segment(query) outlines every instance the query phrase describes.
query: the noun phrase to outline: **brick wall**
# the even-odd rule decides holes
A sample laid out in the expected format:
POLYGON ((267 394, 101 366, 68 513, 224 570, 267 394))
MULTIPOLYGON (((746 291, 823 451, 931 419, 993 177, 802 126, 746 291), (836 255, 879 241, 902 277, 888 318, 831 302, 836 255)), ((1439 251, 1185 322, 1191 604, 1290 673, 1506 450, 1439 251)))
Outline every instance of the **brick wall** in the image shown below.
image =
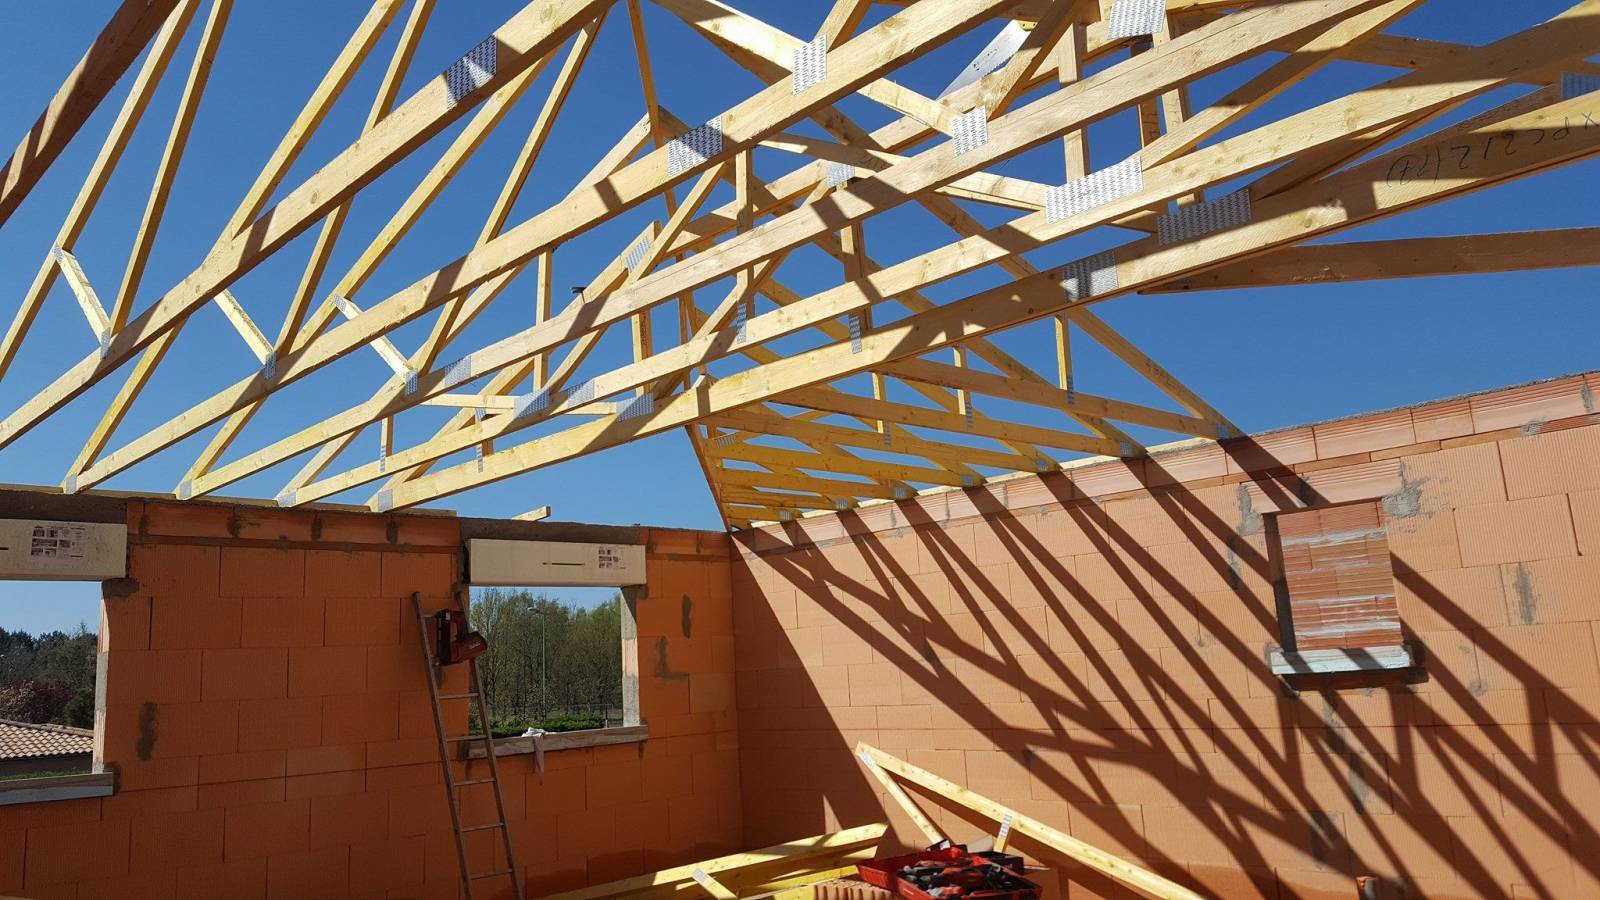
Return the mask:
MULTIPOLYGON (((1600 429, 1593 374, 1169 453, 1145 461, 1104 463, 826 516, 736 536, 735 611, 746 844, 890 817, 904 844, 919 838, 854 761, 849 749, 861 739, 1219 897, 1353 897, 1355 875, 1382 876, 1384 897, 1600 896, 1600 680, 1595 631, 1600 605, 1600 429), (1423 652, 1425 677, 1362 676, 1289 685, 1269 673, 1264 655, 1279 633, 1263 516, 1306 503, 1382 499, 1403 631, 1423 652)), ((1067 866, 1067 896, 1125 896, 1103 881, 1067 866)), ((962 838, 983 830, 942 810, 936 818, 962 838)))
MULTIPOLYGON (((459 878, 410 593, 419 590, 432 611, 456 588, 462 565, 460 526, 454 518, 287 511, 134 501, 129 503, 129 581, 108 583, 101 632, 106 701, 98 737, 104 762, 119 772, 119 791, 107 798, 0 807, 0 893, 39 898, 455 898, 459 878)), ((534 774, 531 757, 504 758, 501 769, 514 839, 531 896, 734 850, 741 840, 727 539, 724 535, 646 530, 649 585, 638 603, 641 714, 652 735, 646 743, 551 753, 544 774, 534 774)), ((492 819, 492 793, 480 786, 466 804, 468 821, 492 819)), ((492 832, 476 833, 478 868, 497 862, 492 832)), ((447 705, 452 733, 465 733, 468 708, 463 701, 447 705)), ((457 668, 446 690, 462 690, 466 671, 457 668)))

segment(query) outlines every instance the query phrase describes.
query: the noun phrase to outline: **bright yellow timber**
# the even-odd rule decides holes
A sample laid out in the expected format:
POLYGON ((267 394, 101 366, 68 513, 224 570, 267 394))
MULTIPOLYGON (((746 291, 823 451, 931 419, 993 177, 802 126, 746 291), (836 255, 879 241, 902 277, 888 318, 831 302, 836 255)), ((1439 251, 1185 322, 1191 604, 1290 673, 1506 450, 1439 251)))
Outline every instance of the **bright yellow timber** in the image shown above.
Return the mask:
POLYGON ((1011 831, 1025 836, 1079 863, 1159 900, 1201 900, 1201 896, 1179 884, 1090 845, 1039 821, 1002 805, 864 743, 857 743, 856 753, 868 762, 867 768, 875 773, 880 769, 997 822, 1009 820, 1011 831))
MULTIPOLYGON (((1059 288, 1043 277, 970 297, 864 336, 862 352, 854 354, 848 345, 819 348, 754 371, 737 373, 659 404, 654 414, 626 421, 599 420, 501 451, 483 461, 483 472, 458 465, 399 486, 385 499, 392 508, 409 506, 681 425, 701 418, 899 358, 917 355, 952 343, 1048 315, 1065 305, 1059 288)), ((1469 159, 1463 174, 1445 181, 1413 179, 1402 184, 1384 175, 1402 159, 1433 145, 1434 137, 1417 147, 1407 146, 1326 181, 1258 203, 1252 223, 1181 245, 1160 248, 1152 237, 1117 250, 1119 290, 1094 302, 1283 244, 1305 239, 1600 152, 1600 129, 1572 128, 1585 112, 1595 116, 1600 95, 1591 95, 1487 124, 1453 139, 1480 142, 1502 137, 1507 130, 1550 133, 1567 128, 1563 141, 1546 140, 1517 155, 1469 159)))

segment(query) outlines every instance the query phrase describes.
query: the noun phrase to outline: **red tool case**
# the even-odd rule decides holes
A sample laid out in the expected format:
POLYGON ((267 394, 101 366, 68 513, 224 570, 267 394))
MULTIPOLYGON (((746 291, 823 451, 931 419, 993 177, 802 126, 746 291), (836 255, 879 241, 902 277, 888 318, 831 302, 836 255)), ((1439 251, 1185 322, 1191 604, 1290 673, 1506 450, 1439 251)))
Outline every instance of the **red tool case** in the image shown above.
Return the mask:
MULTIPOLYGON (((898 876, 902 869, 920 862, 927 862, 959 869, 992 864, 989 860, 970 854, 960 846, 926 850, 922 852, 858 863, 858 871, 863 880, 873 885, 893 891, 897 896, 914 900, 938 900, 937 896, 898 876)), ((999 867, 1022 886, 1004 890, 982 888, 953 895, 969 900, 1039 900, 1041 893, 1039 886, 1023 879, 1020 873, 1010 868, 999 867)))

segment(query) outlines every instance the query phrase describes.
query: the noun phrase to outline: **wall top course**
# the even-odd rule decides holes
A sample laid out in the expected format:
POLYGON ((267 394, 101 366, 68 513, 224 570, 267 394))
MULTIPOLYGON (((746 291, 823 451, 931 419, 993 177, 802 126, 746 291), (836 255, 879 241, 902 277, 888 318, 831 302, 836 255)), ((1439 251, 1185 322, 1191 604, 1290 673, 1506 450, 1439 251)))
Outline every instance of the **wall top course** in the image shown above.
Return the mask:
POLYGON ((746 558, 823 548, 872 534, 915 527, 949 528, 978 517, 1153 492, 1182 485, 1189 489, 1236 482, 1247 486, 1259 512, 1316 502, 1335 502, 1351 493, 1374 497, 1405 484, 1378 478, 1347 485, 1349 472, 1333 473, 1334 483, 1309 474, 1334 467, 1372 466, 1375 475, 1399 469, 1395 459, 1409 450, 1436 450, 1430 441, 1446 441, 1456 447, 1507 439, 1532 439, 1600 424, 1600 412, 1592 398, 1600 376, 1596 371, 1271 431, 1220 442, 1194 439, 1154 448, 1145 460, 1092 458, 1066 463, 1058 473, 1004 475, 972 488, 936 487, 907 500, 875 502, 844 512, 823 511, 793 521, 732 533, 735 552, 746 558), (1225 462, 1225 473, 1217 470, 1216 454, 1225 462), (1337 435, 1339 440, 1319 440, 1320 435, 1337 435), (1331 492, 1339 496, 1300 496, 1331 492))

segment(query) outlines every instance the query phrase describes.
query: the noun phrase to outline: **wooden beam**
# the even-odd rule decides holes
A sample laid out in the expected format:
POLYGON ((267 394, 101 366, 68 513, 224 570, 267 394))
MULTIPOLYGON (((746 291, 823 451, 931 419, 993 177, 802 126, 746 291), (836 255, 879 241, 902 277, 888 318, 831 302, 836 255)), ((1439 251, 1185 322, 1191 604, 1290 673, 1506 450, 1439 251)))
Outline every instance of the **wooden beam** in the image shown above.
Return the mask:
MULTIPOLYGON (((663 147, 619 171, 600 185, 576 192, 563 203, 544 212, 370 310, 366 315, 315 339, 279 366, 275 380, 255 376, 159 428, 91 468, 85 474, 109 473, 166 446, 242 406, 292 382, 359 345, 455 297, 459 293, 600 220, 611 217, 648 196, 715 163, 711 160, 665 177, 667 149, 663 147), (408 298, 417 305, 400 313, 408 298), (371 332, 350 343, 350 339, 363 331, 371 332)), ((973 25, 982 13, 1003 5, 1008 0, 954 0, 936 7, 917 7, 890 19, 830 53, 829 76, 824 83, 795 95, 787 84, 774 85, 724 115, 723 159, 760 139, 765 131, 834 99, 893 65, 899 57, 884 57, 886 46, 907 55, 947 40, 973 25)), ((79 364, 0 424, 0 447, 19 436, 46 414, 92 384, 105 368, 92 358, 79 364)), ((570 326, 574 317, 563 315, 544 326, 570 326)), ((114 341, 109 358, 133 329, 132 325, 114 341)), ((165 300, 149 313, 157 316, 169 304, 165 300)), ((644 281, 659 281, 663 272, 644 281)))
MULTIPOLYGON (((1273 154, 1292 154, 1296 145, 1285 140, 1292 138, 1312 144, 1333 139, 1339 128, 1361 128, 1363 121, 1355 112, 1364 110, 1367 115, 1404 116, 1411 106, 1386 101, 1375 110, 1367 110, 1362 97, 1340 99, 1329 104, 1335 110, 1344 108, 1349 114, 1333 118, 1322 106, 1290 118, 1293 130, 1283 123, 1267 128, 1273 137, 1253 133, 1207 148, 1203 153, 1215 153, 1237 161, 1240 147, 1254 148, 1245 152, 1273 154), (1319 122, 1327 129, 1319 133, 1312 126, 1319 122)), ((892 272, 915 275, 921 279, 943 275, 930 263, 931 259, 958 260, 966 266, 1007 257, 1001 247, 1015 247, 1014 234, 1026 231, 1027 225, 1011 222, 999 230, 1012 238, 1004 245, 983 236, 967 239, 928 256, 913 259, 865 279, 871 286, 854 296, 856 301, 877 302, 872 299, 896 295, 914 284, 880 277, 892 272)), ((861 307, 855 303, 830 305, 820 299, 831 296, 843 299, 857 289, 853 283, 818 296, 815 315, 780 319, 787 326, 801 326, 848 313, 861 307)), ((703 335, 700 347, 694 341, 658 355, 650 365, 659 366, 675 355, 680 361, 697 349, 703 351, 718 342, 726 347, 727 335, 703 335)), ((1094 211, 1093 215, 1103 221, 1121 212, 1134 210, 1148 203, 1142 196, 1134 195, 1094 211)), ((1155 416, 1177 430, 1211 434, 1221 434, 1216 423, 1203 428, 1185 417, 1161 413, 1155 416)), ((620 385, 631 386, 621 373, 631 373, 631 367, 623 367, 597 381, 598 396, 605 396, 620 385)), ((766 340, 788 331, 769 332, 753 322, 745 324, 752 341, 766 340)), ((1472 90, 1475 84, 1453 84, 1440 90, 1472 90)), ((1430 73, 1426 71, 1415 76, 1403 76, 1402 81, 1426 80, 1430 73)), ((1132 415, 1150 420, 1151 412, 1132 409, 1132 415)), ((1184 158, 1182 170, 1186 171, 1195 164, 1192 156, 1184 158)), ((1185 192, 1169 184, 1167 197, 1185 192)), ((1147 188, 1157 179, 1153 172, 1146 177, 1147 188)), ((503 342, 501 346, 512 354, 513 342, 503 342)), ((1407 93, 1407 98, 1414 101, 1417 94, 1407 93)), ((601 316, 592 321, 607 321, 607 317, 601 316)), ((1381 91, 1376 97, 1387 98, 1381 91)), ((533 345, 540 343, 530 336, 533 345)))
POLYGON ((114 329, 119 330, 126 324, 146 267, 194 121, 231 11, 232 0, 213 0, 211 11, 204 26, 173 120, 119 287, 113 302, 111 317, 114 329))
POLYGON ((871 773, 885 772, 996 822, 1009 822, 1011 832, 1025 836, 1075 862, 1088 867, 1124 885, 1161 900, 1201 900, 1201 895, 1179 884, 1090 845, 1052 827, 862 742, 856 745, 856 752, 871 773))
MULTIPOLYGON (((6 221, 73 138, 81 126, 179 6, 178 0, 124 0, 90 47, 62 83, 32 127, 0 170, 0 223, 6 221)), ((176 30, 180 35, 184 27, 180 24, 176 30)), ((195 4, 187 3, 191 14, 195 4)))
POLYGON ((887 829, 885 824, 873 824, 787 842, 752 851, 715 858, 603 884, 554 895, 548 900, 597 900, 614 897, 652 897, 659 893, 671 894, 683 886, 694 883, 696 872, 724 879, 744 871, 788 867, 807 861, 833 857, 839 854, 875 848, 887 829))
POLYGON ((1244 263, 1224 266, 1144 289, 1142 293, 1165 293, 1299 285, 1326 284, 1419 277, 1497 273, 1600 265, 1600 228, 1586 227, 1488 234, 1477 234, 1314 245, 1280 248, 1244 263))
MULTIPOLYGON (((53 241, 52 247, 70 248, 75 245, 130 140, 174 54, 199 4, 199 0, 185 0, 178 4, 167 4, 171 11, 155 40, 53 241)), ((52 253, 47 251, 33 280, 0 344, 0 381, 4 378, 25 336, 50 290, 59 271, 58 264, 52 253)), ((129 1, 120 15, 137 4, 129 1)), ((4 171, 7 178, 14 176, 10 167, 4 171)), ((4 191, 4 181, 0 181, 0 197, 4 191)), ((14 157, 10 166, 18 166, 18 160, 14 157)), ((31 183, 18 189, 24 193, 31 183)))
POLYGON ((431 80, 379 126, 345 150, 237 236, 218 244, 198 269, 120 331, 106 354, 91 354, 54 381, 0 424, 0 446, 4 446, 110 373, 205 302, 409 152, 465 114, 475 104, 541 58, 595 15, 608 0, 534 0, 496 32, 498 67, 482 84, 458 98, 451 98, 443 76, 431 80))
MULTIPOLYGON (((325 217, 296 289, 290 300, 274 344, 274 356, 286 352, 301 327, 312 297, 322 279, 351 207, 352 199, 346 199, 325 217)), ((362 133, 370 132, 392 109, 400 87, 431 14, 435 0, 414 0, 411 10, 368 111, 362 133)), ((190 481, 209 470, 260 408, 260 404, 253 404, 233 413, 197 456, 183 478, 190 481)), ((171 339, 165 335, 157 344, 171 339)))
MULTIPOLYGON (((1528 173, 1600 153, 1600 128, 1573 128, 1594 105, 1596 95, 1587 95, 1508 118, 1430 137, 1425 143, 1400 148, 1330 179, 1259 202, 1250 223, 1173 246, 1160 246, 1153 237, 1119 248, 1114 255, 1119 288, 1091 299, 1096 302, 1195 271, 1348 227, 1405 209, 1487 187, 1528 173), (1536 144, 1530 136, 1518 154, 1469 155, 1461 172, 1447 181, 1390 175, 1407 159, 1417 159, 1438 140, 1464 141, 1474 148, 1506 137, 1507 131, 1524 137, 1542 132, 1548 138, 1536 144), (1564 129, 1560 142, 1548 137, 1564 129)), ((455 466, 402 485, 373 504, 384 509, 405 507, 624 442, 815 383, 934 350, 954 342, 1049 315, 1066 305, 1059 286, 1043 276, 995 289, 885 327, 865 336, 859 353, 849 345, 818 348, 748 372, 735 373, 659 404, 653 414, 624 421, 602 419, 505 449, 484 460, 482 471, 455 466)))

